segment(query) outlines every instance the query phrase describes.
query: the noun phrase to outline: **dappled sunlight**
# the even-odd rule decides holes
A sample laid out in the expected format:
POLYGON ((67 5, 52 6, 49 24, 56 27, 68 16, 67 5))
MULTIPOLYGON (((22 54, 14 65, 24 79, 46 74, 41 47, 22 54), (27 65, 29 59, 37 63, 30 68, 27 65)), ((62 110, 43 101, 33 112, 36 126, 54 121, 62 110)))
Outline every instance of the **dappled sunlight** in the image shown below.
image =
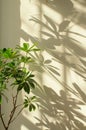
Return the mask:
POLYGON ((40 12, 39 14, 40 10, 38 5, 35 5, 28 2, 30 1, 27 0, 27 2, 25 2, 25 7, 22 1, 21 2, 21 29, 28 34, 33 34, 33 36, 41 35, 39 33, 40 29, 40 25, 37 25, 37 24, 33 22, 31 24, 30 19, 33 18, 31 17, 35 15, 37 18, 40 18, 40 14, 41 16, 40 12), (34 29, 33 27, 34 25, 34 29))
MULTIPOLYGON (((35 42, 39 49, 40 47, 40 52, 34 52, 29 55, 34 59, 34 63, 32 62, 27 66, 30 70, 36 74, 35 78, 37 82, 37 86, 33 92, 32 90, 32 96, 34 93, 37 97, 37 108, 34 112, 29 112, 27 108, 21 113, 19 118, 12 128, 12 125, 9 130, 14 129, 17 123, 18 127, 17 130, 86 130, 86 113, 85 115, 86 107, 86 23, 86 16, 85 18, 86 12, 86 1, 84 0, 26 0, 20 0, 20 8, 20 13, 16 15, 18 21, 18 27, 16 22, 14 28, 12 23, 14 19, 9 23, 6 23, 6 29, 10 28, 10 24, 11 22, 12 31, 10 30, 12 33, 16 33, 14 37, 18 39, 16 40, 11 38, 10 32, 7 36, 5 33, 5 40, 1 41, 6 43, 7 37, 11 39, 11 44, 13 41, 19 41, 20 39, 20 44, 29 42, 32 46, 35 42), (18 20, 19 16, 20 20, 18 20)), ((23 100, 24 93, 23 90, 19 100, 23 100)), ((6 46, 9 46, 8 40, 6 46)), ((2 39, 4 35, 2 31, 2 39)), ((10 12, 8 11, 7 15, 10 12)), ((5 17, 2 18, 5 20, 5 17)))
POLYGON ((47 6, 48 5, 42 4, 42 10, 43 12, 42 12, 44 15, 48 15, 49 18, 52 18, 52 21, 58 24, 62 21, 62 17, 60 13, 52 9, 50 6, 47 6), (48 14, 49 14, 49 15, 48 14))
MULTIPOLYGON (((84 90, 85 90, 86 74, 85 75, 86 69, 86 44, 85 46, 86 38, 86 32, 84 26, 79 23, 79 15, 78 17, 80 9, 82 13, 85 11, 82 4, 77 2, 77 6, 75 5, 75 1, 73 0, 73 2, 69 0, 63 2, 62 0, 56 0, 48 1, 50 0, 45 1, 41 0, 43 1, 37 1, 38 3, 32 1, 33 6, 32 8, 32 4, 30 9, 31 9, 36 6, 39 8, 37 8, 38 16, 35 10, 35 13, 33 8, 33 13, 29 14, 26 10, 25 19, 22 17, 22 30, 26 32, 28 36, 28 41, 32 43, 37 42, 39 47, 41 50, 39 54, 32 55, 35 61, 35 64, 33 68, 32 64, 30 69, 38 71, 36 72, 40 80, 37 79, 37 80, 41 89, 39 89, 35 92, 34 92, 37 96, 39 102, 39 106, 40 116, 35 116, 36 113, 34 111, 35 124, 37 128, 39 128, 49 130, 58 130, 56 129, 63 130, 81 130, 81 129, 85 130, 86 126, 85 128, 86 117, 84 114, 86 107, 85 95, 84 90), (24 27, 23 19, 27 22, 24 27), (25 27, 29 31, 25 31, 25 27), (30 25, 30 29, 28 28, 30 25)), ((23 40, 27 41, 25 38, 23 40)), ((28 114, 28 120, 29 118, 30 114, 29 116, 28 114)), ((28 10, 29 12, 29 7, 28 10)))

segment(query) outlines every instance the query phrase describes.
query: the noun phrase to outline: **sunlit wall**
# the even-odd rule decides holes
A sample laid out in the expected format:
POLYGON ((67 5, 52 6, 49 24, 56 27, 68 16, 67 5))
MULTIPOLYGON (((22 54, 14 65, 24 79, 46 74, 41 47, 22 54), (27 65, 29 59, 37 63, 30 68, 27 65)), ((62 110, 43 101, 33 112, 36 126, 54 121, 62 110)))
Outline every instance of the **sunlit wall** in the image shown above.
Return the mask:
MULTIPOLYGON (((17 120, 11 125, 9 130, 68 130, 77 130, 86 129, 86 74, 86 24, 85 26, 86 20, 86 8, 85 10, 86 4, 86 0, 27 0, 22 0, 15 2, 12 0, 4 1, 6 0, 1 0, 1 30, 1 42, 0 47, 15 47, 16 44, 21 44, 24 42, 29 42, 30 44, 37 43, 39 48, 40 48, 40 52, 34 55, 33 56, 36 63, 31 65, 31 70, 35 72, 37 81, 39 85, 33 93, 37 96, 39 107, 37 107, 36 111, 32 112, 33 113, 28 112, 28 109, 25 109, 17 120)), ((23 100, 23 92, 21 97, 23 100)))

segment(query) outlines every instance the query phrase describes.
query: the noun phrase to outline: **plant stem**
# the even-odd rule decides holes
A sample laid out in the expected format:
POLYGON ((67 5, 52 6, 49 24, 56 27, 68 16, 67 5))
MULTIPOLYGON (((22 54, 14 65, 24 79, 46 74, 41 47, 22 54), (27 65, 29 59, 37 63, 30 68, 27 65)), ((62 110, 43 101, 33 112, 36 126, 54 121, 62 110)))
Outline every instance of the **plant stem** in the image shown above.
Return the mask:
POLYGON ((22 111, 24 108, 24 107, 21 108, 17 115, 13 118, 14 115, 17 107, 21 106, 23 104, 16 106, 18 95, 18 91, 15 97, 15 101, 13 96, 13 108, 9 116, 10 116, 10 117, 8 121, 7 126, 6 125, 3 118, 1 110, 1 103, 0 106, 0 116, 3 126, 5 130, 8 130, 10 125, 18 116, 22 111))
POLYGON ((10 121, 12 122, 19 116, 22 111, 23 111, 24 107, 22 108, 21 108, 17 115, 10 121))
MULTIPOLYGON (((5 129, 8 130, 9 126, 10 126, 11 122, 16 110, 16 106, 18 94, 18 91, 15 97, 15 101, 13 103, 13 108, 10 114, 10 117, 8 121, 7 126, 5 129)), ((14 99, 13 98, 13 100, 14 100, 14 99)))

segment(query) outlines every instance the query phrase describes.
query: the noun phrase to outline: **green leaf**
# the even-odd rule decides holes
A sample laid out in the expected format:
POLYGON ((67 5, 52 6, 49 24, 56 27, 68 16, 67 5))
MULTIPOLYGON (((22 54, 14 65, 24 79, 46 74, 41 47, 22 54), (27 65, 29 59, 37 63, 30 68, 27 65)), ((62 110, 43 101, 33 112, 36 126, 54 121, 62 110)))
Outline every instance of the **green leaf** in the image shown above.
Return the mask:
POLYGON ((25 86, 24 87, 24 91, 29 94, 30 92, 30 88, 27 82, 26 82, 22 84, 25 86))
POLYGON ((25 51, 27 51, 29 47, 29 44, 27 43, 23 43, 23 47, 25 51))
POLYGON ((29 107, 29 111, 33 111, 32 110, 34 111, 36 108, 34 104, 30 104, 29 107))
POLYGON ((27 80, 28 82, 32 83, 36 83, 34 79, 29 76, 28 75, 27 80))
POLYGON ((33 49, 31 50, 33 51, 40 51, 40 49, 35 48, 33 49))
POLYGON ((28 97, 25 97, 28 99, 24 99, 24 106, 25 108, 28 107, 29 103, 28 97))
POLYGON ((12 56, 13 50, 10 48, 7 49, 6 48, 4 52, 3 50, 3 56, 6 58, 11 58, 12 56))
POLYGON ((29 75, 26 79, 26 80, 28 83, 30 87, 30 88, 34 89, 35 87, 36 82, 35 81, 35 80, 31 78, 35 76, 31 74, 32 75, 29 75))
POLYGON ((25 105, 24 103, 24 108, 28 107, 28 106, 27 102, 25 105))
POLYGON ((30 99, 32 100, 36 99, 36 96, 34 96, 30 99))
POLYGON ((32 104, 32 105, 34 112, 36 108, 34 104, 32 104))
POLYGON ((31 112, 33 108, 31 103, 29 106, 29 111, 31 112))
POLYGON ((34 83, 31 82, 30 85, 30 86, 33 90, 35 87, 34 83))
POLYGON ((34 75, 32 74, 30 74, 29 77, 34 77, 34 75))
POLYGON ((22 77, 23 78, 25 76, 25 72, 21 69, 17 69, 14 73, 13 77, 14 76, 17 80, 18 79, 20 78, 20 81, 22 77))
POLYGON ((21 58, 21 62, 27 63, 28 62, 31 60, 32 60, 31 57, 22 56, 21 58))
POLYGON ((23 87, 23 86, 24 85, 20 84, 17 89, 17 91, 21 91, 23 87))
POLYGON ((6 52, 7 49, 5 48, 3 48, 3 52, 6 52))

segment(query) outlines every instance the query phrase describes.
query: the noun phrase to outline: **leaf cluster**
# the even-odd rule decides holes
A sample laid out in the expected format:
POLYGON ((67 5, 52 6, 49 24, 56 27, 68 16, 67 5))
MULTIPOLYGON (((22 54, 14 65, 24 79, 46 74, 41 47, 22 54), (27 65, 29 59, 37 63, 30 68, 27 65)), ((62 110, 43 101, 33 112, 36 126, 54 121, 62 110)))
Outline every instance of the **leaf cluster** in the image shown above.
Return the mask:
MULTIPOLYGON (((28 68, 27 70, 26 64, 30 65, 28 64, 33 61, 34 61, 32 57, 28 54, 30 54, 30 52, 39 51, 39 50, 36 45, 37 44, 33 44, 31 47, 28 43, 23 43, 23 45, 21 46, 17 45, 15 49, 10 48, 6 48, 0 49, 0 105, 2 102, 2 98, 4 95, 5 90, 9 87, 16 87, 17 93, 19 93, 22 89, 26 92, 24 93, 30 94, 31 89, 34 89, 36 84, 36 81, 34 79, 34 74, 32 74, 32 73, 28 68), (24 53, 24 55, 20 52, 23 51, 24 53), (8 85, 10 82, 11 80, 11 84, 9 85, 8 85)), ((30 104, 30 109, 28 110, 35 110, 35 106, 32 104, 30 104)), ((28 103, 25 103, 25 100, 24 103, 25 104, 26 104, 28 103)), ((26 107, 26 105, 23 106, 26 107)), ((28 104, 29 105, 29 102, 28 104)))
POLYGON ((32 102, 37 98, 34 96, 30 98, 27 97, 27 95, 24 101, 24 106, 25 108, 29 106, 29 111, 33 111, 32 110, 34 111, 36 108, 35 104, 32 102))

